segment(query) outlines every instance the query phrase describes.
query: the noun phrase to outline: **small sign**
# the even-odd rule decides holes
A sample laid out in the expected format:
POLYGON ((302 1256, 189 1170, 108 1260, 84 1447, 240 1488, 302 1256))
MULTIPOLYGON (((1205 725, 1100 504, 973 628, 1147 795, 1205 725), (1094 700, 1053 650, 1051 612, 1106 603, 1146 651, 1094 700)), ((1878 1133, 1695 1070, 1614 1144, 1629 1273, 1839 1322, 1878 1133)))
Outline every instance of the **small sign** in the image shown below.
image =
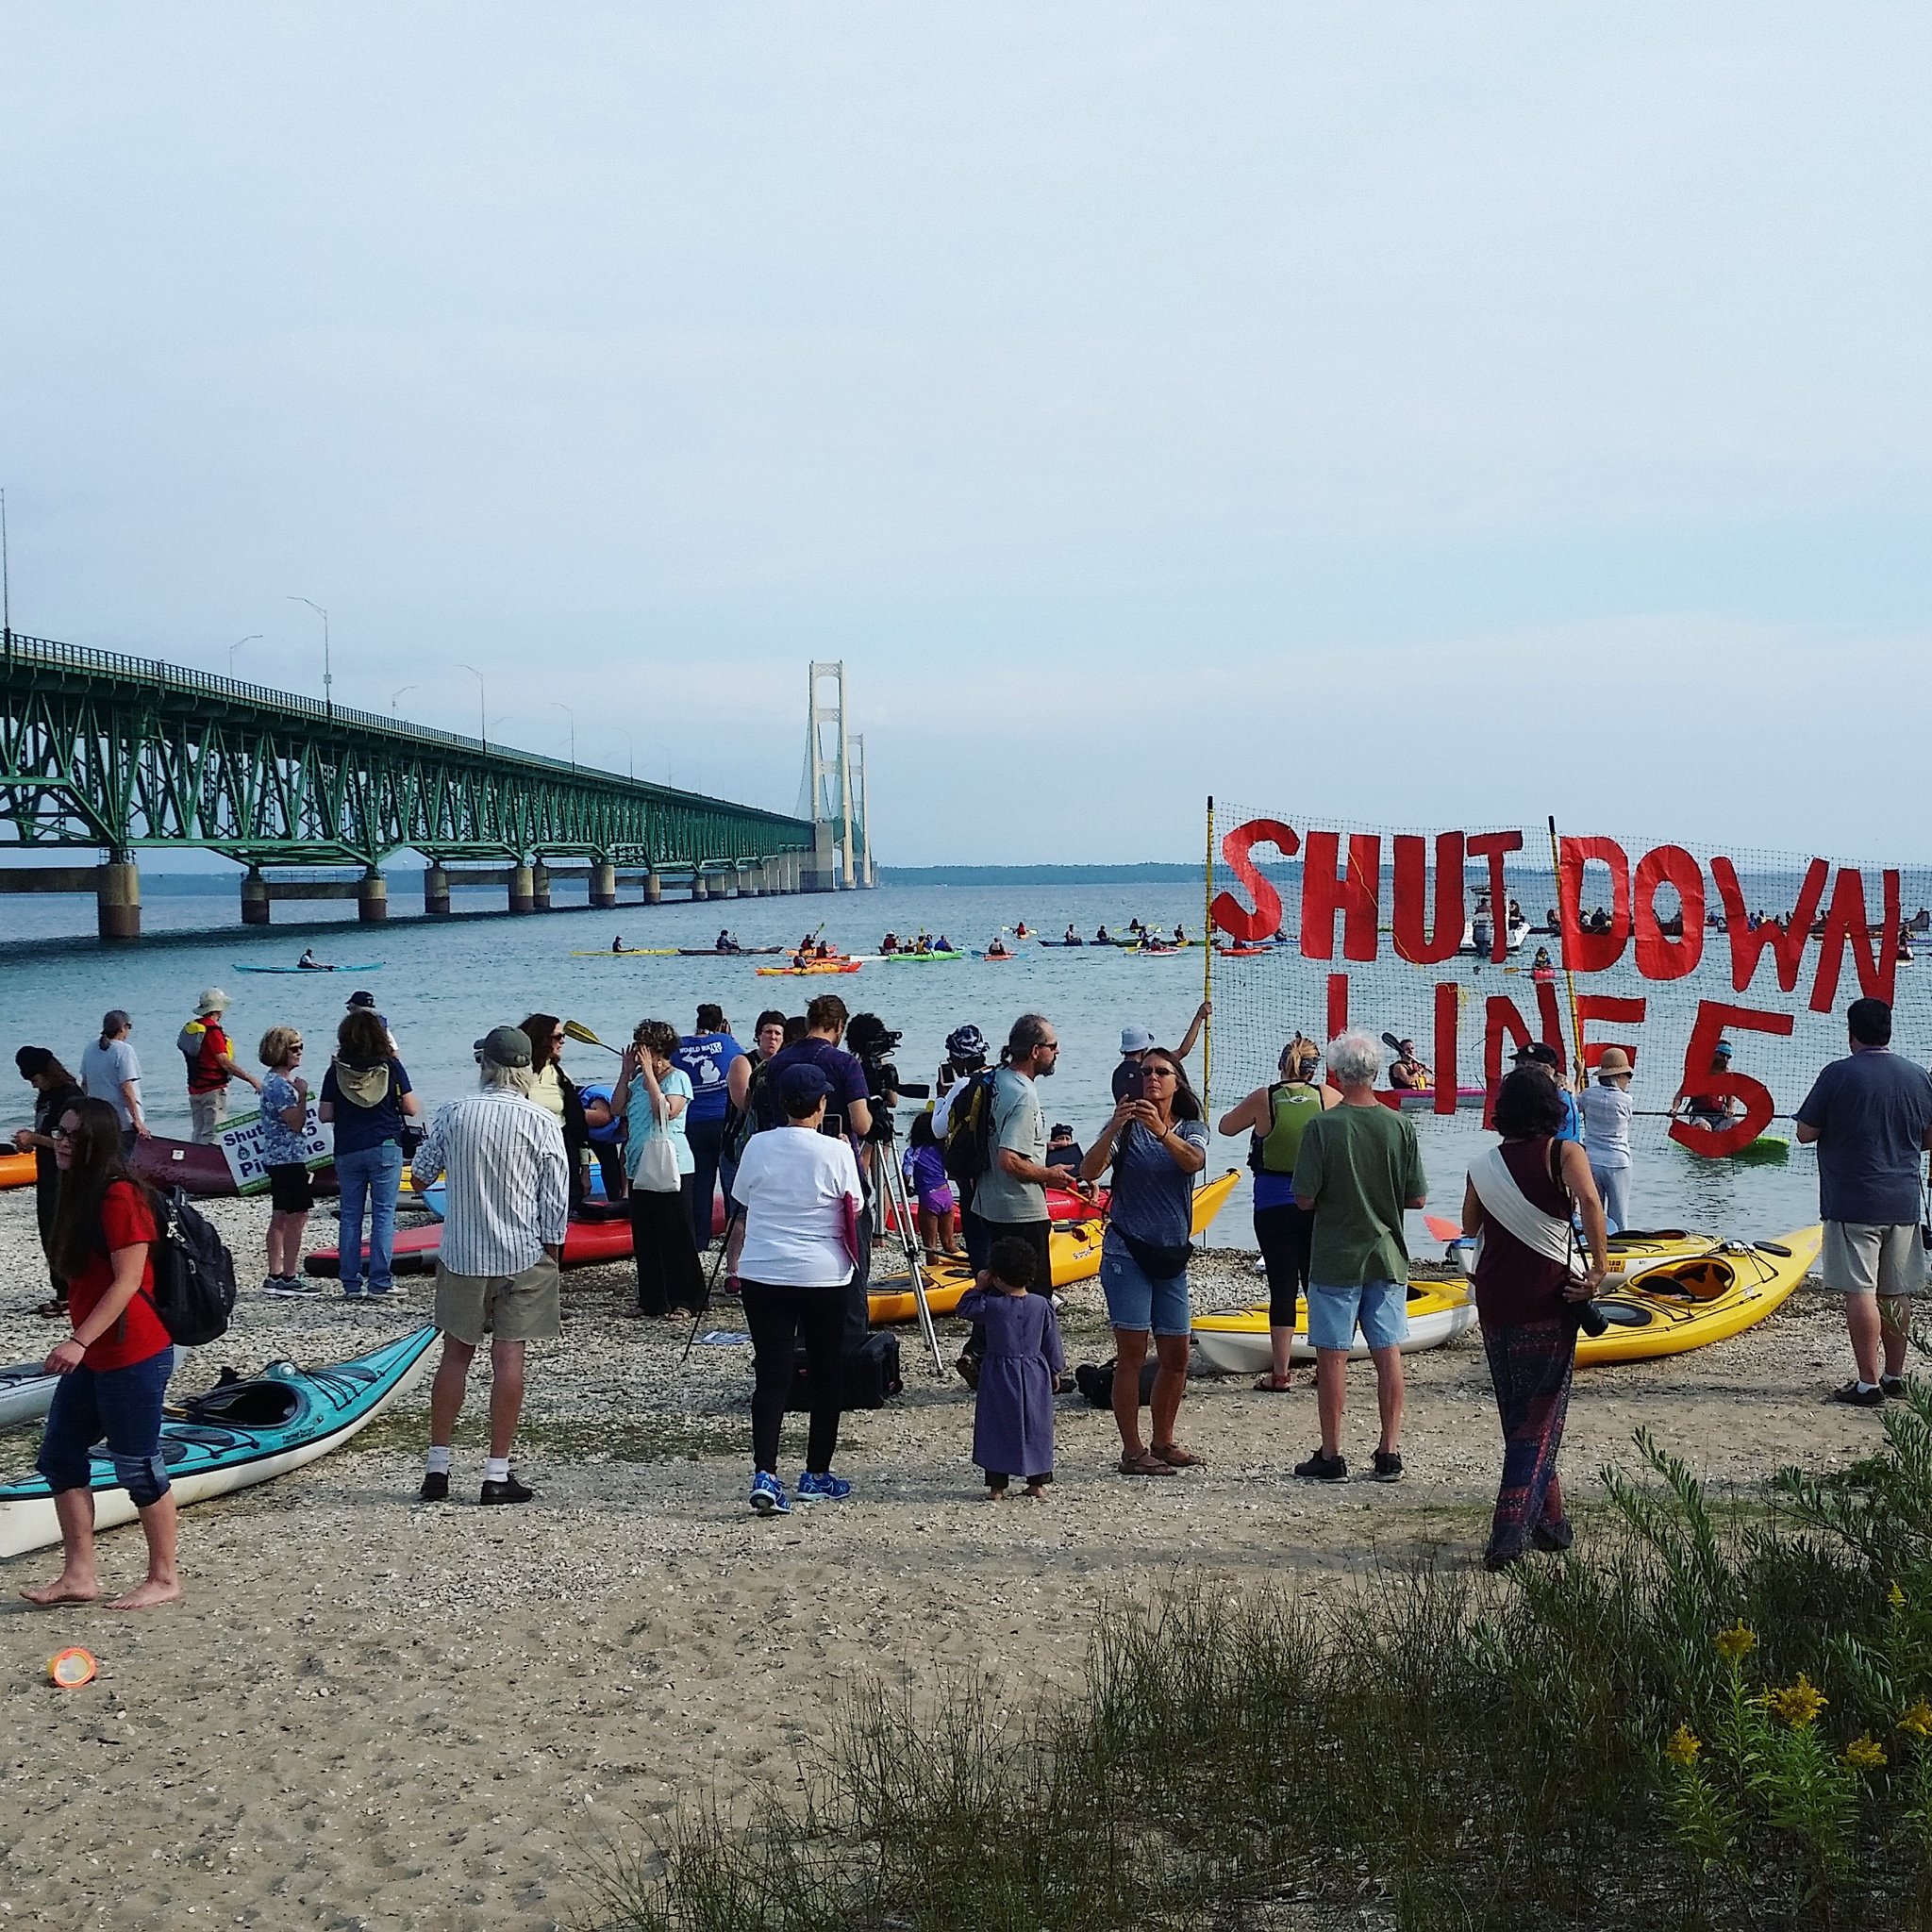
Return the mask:
MULTIPOLYGON (((270 1182, 264 1154, 267 1130, 258 1112, 227 1120, 217 1139, 240 1194, 248 1195, 266 1191, 270 1182)), ((332 1141, 323 1132, 316 1098, 309 1096, 302 1138, 304 1162, 311 1172, 328 1165, 332 1159, 332 1141)))
POLYGON ((715 1330, 706 1332, 697 1338, 699 1344, 720 1346, 748 1344, 752 1339, 748 1332, 715 1330))

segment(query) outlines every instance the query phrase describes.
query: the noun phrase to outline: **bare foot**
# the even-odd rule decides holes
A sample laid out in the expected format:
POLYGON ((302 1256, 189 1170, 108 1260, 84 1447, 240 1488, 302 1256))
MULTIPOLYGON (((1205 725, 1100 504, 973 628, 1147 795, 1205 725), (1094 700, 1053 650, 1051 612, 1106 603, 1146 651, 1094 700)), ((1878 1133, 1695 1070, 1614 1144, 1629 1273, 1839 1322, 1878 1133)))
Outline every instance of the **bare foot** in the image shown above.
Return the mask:
POLYGON ((118 1609, 140 1609, 158 1606, 179 1599, 183 1593, 178 1580, 160 1581, 150 1576, 133 1591, 108 1603, 108 1607, 118 1609))
POLYGON ((64 1572, 50 1583, 37 1587, 21 1589, 18 1595, 37 1607, 50 1607, 64 1604, 80 1604, 96 1600, 100 1594, 98 1581, 93 1575, 76 1576, 64 1572))
POLYGON ((1024 1492, 1028 1499, 1037 1500, 1043 1500, 1047 1494, 1043 1486, 1034 1485, 1028 1485, 1024 1492))
POLYGON ((1009 1491, 1006 1490, 994 1490, 988 1492, 989 1501, 996 1504, 1001 1503, 1008 1499, 1009 1491))

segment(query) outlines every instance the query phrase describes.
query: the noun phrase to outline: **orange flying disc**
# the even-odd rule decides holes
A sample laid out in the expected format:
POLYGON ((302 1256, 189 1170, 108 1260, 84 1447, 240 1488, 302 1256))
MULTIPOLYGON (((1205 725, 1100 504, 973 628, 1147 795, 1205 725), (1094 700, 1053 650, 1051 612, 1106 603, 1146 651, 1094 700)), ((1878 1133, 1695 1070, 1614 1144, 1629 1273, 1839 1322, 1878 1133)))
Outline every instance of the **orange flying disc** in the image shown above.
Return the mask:
POLYGON ((80 1647, 69 1647, 49 1659, 46 1668, 50 1680, 62 1689, 79 1688, 92 1681, 97 1673, 97 1661, 90 1652, 80 1647))

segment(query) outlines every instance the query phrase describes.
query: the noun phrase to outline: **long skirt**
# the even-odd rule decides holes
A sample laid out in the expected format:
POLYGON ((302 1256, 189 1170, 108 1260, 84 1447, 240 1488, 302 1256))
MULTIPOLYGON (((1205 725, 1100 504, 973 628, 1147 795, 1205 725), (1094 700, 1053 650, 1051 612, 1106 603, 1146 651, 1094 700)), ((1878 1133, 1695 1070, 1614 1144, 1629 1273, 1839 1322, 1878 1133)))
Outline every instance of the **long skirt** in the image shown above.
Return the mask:
POLYGON ((1567 1547, 1571 1530, 1562 1516, 1546 1514, 1547 1492, 1556 1472, 1574 1372, 1576 1324, 1567 1318, 1484 1329, 1484 1342, 1506 1442, 1501 1480, 1488 1552, 1493 1557, 1513 1558, 1539 1529, 1546 1547, 1567 1547))
POLYGON ((680 1192, 656 1192, 633 1186, 627 1201, 632 1228, 640 1312, 655 1317, 677 1310, 699 1312, 708 1301, 704 1273, 692 1239, 689 1203, 690 1176, 685 1176, 680 1192))

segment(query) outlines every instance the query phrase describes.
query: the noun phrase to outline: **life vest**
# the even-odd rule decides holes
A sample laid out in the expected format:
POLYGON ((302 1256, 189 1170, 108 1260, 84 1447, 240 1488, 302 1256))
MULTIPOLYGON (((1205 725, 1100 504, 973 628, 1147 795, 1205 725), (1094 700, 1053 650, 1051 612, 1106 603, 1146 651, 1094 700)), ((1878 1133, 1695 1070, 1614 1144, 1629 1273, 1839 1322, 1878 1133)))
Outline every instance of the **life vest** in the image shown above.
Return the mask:
POLYGON ((1324 1110, 1320 1090, 1307 1082, 1279 1083, 1270 1090, 1271 1124, 1267 1133, 1252 1136, 1250 1164, 1252 1171, 1284 1176, 1292 1175, 1304 1132, 1309 1120, 1324 1110))

